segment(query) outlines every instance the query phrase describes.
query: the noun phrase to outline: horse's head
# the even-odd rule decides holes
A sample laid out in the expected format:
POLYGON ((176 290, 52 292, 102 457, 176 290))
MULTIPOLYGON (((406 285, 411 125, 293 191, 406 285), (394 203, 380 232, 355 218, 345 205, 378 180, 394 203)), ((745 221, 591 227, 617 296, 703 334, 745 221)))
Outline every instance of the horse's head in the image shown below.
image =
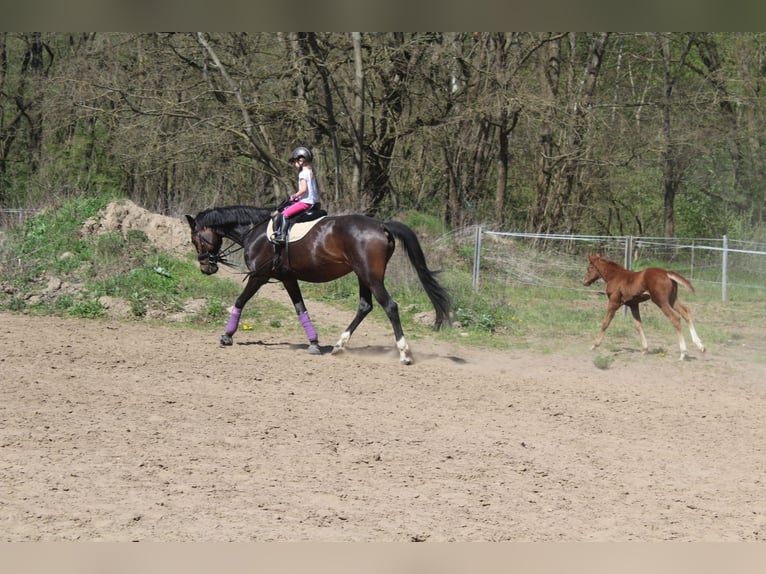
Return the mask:
POLYGON ((595 256, 588 255, 589 263, 587 268, 586 273, 582 281, 585 286, 589 286, 597 280, 602 278, 601 272, 599 270, 597 266, 597 262, 600 261, 600 254, 596 254, 595 256))
POLYGON ((201 272, 208 275, 212 275, 218 271, 219 252, 222 244, 223 238, 209 227, 203 227, 199 228, 194 217, 187 215, 186 217, 191 229, 191 239, 197 252, 201 272))

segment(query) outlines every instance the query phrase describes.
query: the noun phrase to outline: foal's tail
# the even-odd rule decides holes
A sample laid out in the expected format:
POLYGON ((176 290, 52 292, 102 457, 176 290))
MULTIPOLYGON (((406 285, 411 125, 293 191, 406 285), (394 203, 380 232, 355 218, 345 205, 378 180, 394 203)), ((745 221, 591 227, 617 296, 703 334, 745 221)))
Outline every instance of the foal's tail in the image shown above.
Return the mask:
POLYGON ((677 283, 682 285, 688 289, 693 293, 696 292, 690 281, 685 278, 681 275, 675 272, 667 271, 667 276, 672 280, 677 283))
POLYGON ((450 314, 451 304, 449 295, 436 279, 437 271, 431 271, 427 266, 424 254, 419 241, 414 231, 401 222, 393 221, 384 222, 385 229, 400 242, 408 256, 411 263, 415 269, 422 284, 436 312, 435 328, 438 330, 444 326, 451 326, 450 314))

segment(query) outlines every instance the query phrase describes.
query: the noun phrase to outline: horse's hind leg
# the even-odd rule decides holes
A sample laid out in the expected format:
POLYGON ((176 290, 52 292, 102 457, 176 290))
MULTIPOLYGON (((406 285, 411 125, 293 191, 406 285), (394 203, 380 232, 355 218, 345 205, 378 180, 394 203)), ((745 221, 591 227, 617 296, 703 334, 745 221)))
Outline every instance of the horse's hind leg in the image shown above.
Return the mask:
POLYGON ((633 304, 629 305, 634 321, 634 325, 637 330, 639 334, 641 344, 642 352, 645 353, 648 351, 648 343, 644 332, 640 315, 639 304, 634 302, 633 304))
POLYGON ((397 349, 399 353, 401 363, 407 365, 412 364, 412 358, 410 353, 410 349, 405 339, 398 311, 398 305, 386 289, 382 279, 373 282, 371 289, 372 293, 377 301, 384 310, 393 328, 397 349))
POLYGON ((350 324, 343 332, 332 350, 332 354, 336 354, 344 349, 352 334, 363 320, 371 311, 373 307, 372 302, 372 297, 370 289, 360 281, 359 284, 359 303, 356 315, 350 324))
POLYGON ((412 358, 410 353, 410 349, 405 339, 398 311, 398 305, 390 295, 381 282, 373 288, 373 292, 377 301, 384 309, 390 321, 393 328, 396 344, 398 350, 400 355, 400 362, 406 365, 412 364, 412 358))
POLYGON ((677 300, 674 303, 673 308, 681 315, 688 325, 691 336, 694 343, 700 350, 700 351, 704 353, 706 349, 694 326, 690 310, 684 305, 677 300))
POLYGON ((668 301, 658 305, 663 312, 671 321, 676 331, 681 355, 679 359, 684 360, 687 355, 687 348, 680 320, 674 311, 673 308, 677 306, 678 302, 674 300, 673 307, 668 301))
POLYGON ((360 279, 359 284, 359 306, 356 315, 351 323, 341 335, 332 352, 334 354, 343 350, 346 344, 357 327, 373 308, 372 299, 373 294, 386 313, 392 325, 401 362, 408 365, 412 363, 409 347, 405 340, 398 312, 398 306, 381 282, 372 289, 360 279))

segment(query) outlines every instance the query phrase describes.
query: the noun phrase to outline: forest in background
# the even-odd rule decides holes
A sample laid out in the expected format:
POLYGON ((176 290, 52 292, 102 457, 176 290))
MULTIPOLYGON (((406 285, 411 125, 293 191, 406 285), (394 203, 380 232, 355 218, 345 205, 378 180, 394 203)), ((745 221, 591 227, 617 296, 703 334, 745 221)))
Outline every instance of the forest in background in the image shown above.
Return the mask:
POLYGON ((71 197, 124 196, 153 211, 173 216, 223 204, 275 205, 294 190, 295 174, 285 160, 298 144, 314 149, 324 205, 330 212, 355 211, 385 218, 412 211, 433 216, 454 228, 481 223, 503 231, 702 237, 719 236, 763 240, 766 106, 762 88, 766 74, 766 33, 453 32, 389 33, 70 33, 0 32, 0 207, 42 208, 71 197))

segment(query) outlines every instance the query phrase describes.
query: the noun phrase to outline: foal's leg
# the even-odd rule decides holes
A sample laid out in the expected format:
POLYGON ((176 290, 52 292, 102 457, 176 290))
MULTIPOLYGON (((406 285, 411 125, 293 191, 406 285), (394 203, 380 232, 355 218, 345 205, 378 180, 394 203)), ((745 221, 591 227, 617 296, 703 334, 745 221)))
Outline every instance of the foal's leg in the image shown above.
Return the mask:
MULTIPOLYGON (((655 302, 672 323, 676 331, 681 354, 679 359, 684 360, 687 355, 687 348, 680 320, 677 314, 676 314, 668 301, 658 302, 655 299, 655 302)), ((673 302, 673 306, 677 305, 677 300, 673 302)))
POLYGON ((605 317, 603 321, 599 332, 594 343, 591 348, 593 350, 597 348, 601 344, 604 334, 606 330, 610 324, 617 310, 622 304, 618 301, 613 301, 610 299, 608 303, 607 310, 605 317))
POLYGON ((648 343, 642 326, 642 322, 640 316, 639 303, 634 302, 627 306, 630 308, 633 318, 635 327, 639 333, 642 351, 645 354, 648 350, 648 343))
POLYGON ((372 296, 369 287, 359 280, 359 303, 356 315, 350 324, 343 332, 332 350, 332 354, 336 354, 344 349, 351 336, 362 321, 371 311, 373 307, 372 300, 372 296))
POLYGON ((321 350, 318 343, 318 335, 312 323, 304 303, 298 282, 293 279, 283 279, 282 282, 289 295, 303 327, 309 343, 308 349, 308 353, 312 355, 321 355, 321 350))
POLYGON ((684 305, 677 300, 673 303, 673 307, 684 319, 688 325, 693 342, 699 348, 701 352, 705 353, 705 347, 694 326, 690 310, 684 305))
POLYGON ((255 275, 251 275, 248 280, 244 290, 237 298, 234 305, 231 310, 231 314, 224 333, 220 338, 220 344, 224 346, 230 346, 233 342, 232 338, 238 327, 241 312, 245 305, 266 281, 266 279, 255 275))

